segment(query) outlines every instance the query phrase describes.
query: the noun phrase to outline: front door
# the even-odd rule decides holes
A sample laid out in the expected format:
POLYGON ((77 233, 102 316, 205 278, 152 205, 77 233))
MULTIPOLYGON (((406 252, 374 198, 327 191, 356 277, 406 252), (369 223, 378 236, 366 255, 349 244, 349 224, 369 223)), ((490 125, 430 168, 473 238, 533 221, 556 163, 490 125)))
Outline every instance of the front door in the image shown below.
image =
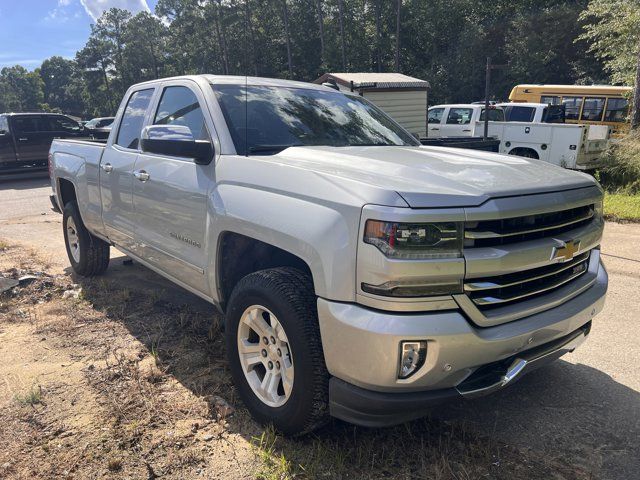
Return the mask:
POLYGON ((441 137, 441 124, 444 116, 445 108, 443 107, 433 107, 428 110, 428 132, 427 136, 430 138, 437 138, 441 137))
POLYGON ((447 137, 472 136, 472 127, 471 123, 474 110, 472 108, 460 107, 450 107, 444 120, 441 126, 441 136, 447 137))
MULTIPOLYGON (((207 198, 209 189, 213 182, 214 165, 197 165, 192 159, 141 152, 136 160, 135 169, 137 176, 133 186, 133 204, 136 215, 136 253, 163 271, 168 271, 178 280, 203 293, 207 292, 205 269, 208 260, 206 231, 207 227, 207 198)), ((150 124, 161 125, 179 125, 188 127, 196 140, 206 140, 210 138, 201 106, 204 100, 198 86, 190 82, 177 81, 164 88, 150 124)))
POLYGON ((138 153, 139 140, 145 117, 153 95, 154 88, 134 91, 129 98, 121 120, 117 136, 113 143, 109 143, 106 147, 100 162, 99 180, 103 212, 102 216, 106 233, 109 239, 126 249, 132 250, 134 240, 135 222, 132 198, 133 174, 134 166, 138 153))
POLYGON ((38 163, 42 165, 46 164, 48 153, 52 138, 51 133, 46 131, 47 127, 45 117, 38 115, 11 116, 11 126, 15 139, 18 158, 21 164, 25 164, 34 165, 38 163))
POLYGON ((0 116, 0 172, 3 168, 6 169, 15 168, 16 157, 12 135, 9 130, 8 120, 6 116, 0 116))

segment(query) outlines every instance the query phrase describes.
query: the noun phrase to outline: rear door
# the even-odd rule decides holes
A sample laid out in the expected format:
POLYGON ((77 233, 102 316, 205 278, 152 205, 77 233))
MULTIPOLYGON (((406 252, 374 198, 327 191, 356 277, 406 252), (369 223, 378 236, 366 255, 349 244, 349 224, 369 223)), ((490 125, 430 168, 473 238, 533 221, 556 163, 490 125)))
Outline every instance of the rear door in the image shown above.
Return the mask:
POLYGON ((132 198, 133 172, 134 166, 139 150, 139 139, 152 99, 154 87, 133 91, 129 96, 118 129, 117 135, 105 149, 100 164, 99 180, 103 213, 102 213, 105 230, 108 237, 117 244, 129 250, 133 249, 135 222, 132 198))
MULTIPOLYGON (((140 152, 134 168, 139 177, 133 182, 133 202, 136 215, 136 253, 163 271, 170 272, 172 276, 201 292, 206 292, 205 268, 208 258, 206 231, 207 225, 207 201, 208 191, 214 183, 214 164, 199 165, 189 158, 140 152)), ((188 126, 196 140, 208 140, 213 129, 207 126, 203 106, 205 102, 199 87, 193 82, 181 80, 165 84, 159 95, 158 105, 154 110, 150 124, 188 126)))

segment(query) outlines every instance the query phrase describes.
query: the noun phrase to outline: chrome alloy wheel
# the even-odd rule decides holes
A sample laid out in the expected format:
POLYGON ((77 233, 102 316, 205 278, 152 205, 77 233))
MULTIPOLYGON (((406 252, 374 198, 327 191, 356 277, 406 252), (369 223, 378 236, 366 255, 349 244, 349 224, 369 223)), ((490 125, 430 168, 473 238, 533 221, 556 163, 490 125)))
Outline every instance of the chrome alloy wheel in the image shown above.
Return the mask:
POLYGON ((237 337, 238 350, 241 366, 246 379, 255 395, 264 403, 271 407, 279 407, 285 404, 291 395, 294 378, 294 370, 293 359, 287 335, 275 315, 263 306, 254 305, 247 308, 242 315, 239 323, 237 337))
POLYGON ((80 252, 79 237, 77 229, 75 222, 71 216, 67 220, 67 224, 66 228, 67 232, 67 240, 68 246, 74 261, 79 264, 80 260, 80 252))

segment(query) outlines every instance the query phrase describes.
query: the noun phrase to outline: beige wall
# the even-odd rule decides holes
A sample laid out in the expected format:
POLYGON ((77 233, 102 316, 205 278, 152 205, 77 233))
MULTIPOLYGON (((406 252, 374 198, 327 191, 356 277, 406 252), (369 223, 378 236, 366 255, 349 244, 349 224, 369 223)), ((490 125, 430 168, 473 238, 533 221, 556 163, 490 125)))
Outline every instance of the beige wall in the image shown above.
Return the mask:
POLYGON ((418 134, 421 138, 426 137, 426 123, 427 93, 423 90, 416 90, 414 91, 399 91, 365 92, 363 96, 379 107, 409 131, 414 134, 418 134))

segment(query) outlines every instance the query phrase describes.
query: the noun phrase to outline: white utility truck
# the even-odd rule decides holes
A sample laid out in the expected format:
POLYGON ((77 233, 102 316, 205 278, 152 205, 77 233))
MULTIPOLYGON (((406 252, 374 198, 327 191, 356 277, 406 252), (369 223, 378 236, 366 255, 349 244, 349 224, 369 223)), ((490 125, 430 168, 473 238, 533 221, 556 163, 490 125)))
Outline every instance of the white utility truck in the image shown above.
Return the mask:
MULTIPOLYGON (((526 104, 530 110, 525 119, 524 112, 514 109, 512 104, 501 104, 490 107, 488 136, 498 138, 501 142, 499 152, 542 160, 566 168, 580 170, 590 170, 600 166, 602 155, 608 144, 609 127, 555 123, 547 123, 535 120, 549 120, 549 110, 545 111, 548 106, 543 104, 526 104), (524 119, 527 121, 508 121, 507 116, 511 118, 524 119)), ((477 104, 455 104, 453 105, 438 105, 428 109, 428 133, 430 137, 478 136, 483 134, 485 106, 477 104)))

